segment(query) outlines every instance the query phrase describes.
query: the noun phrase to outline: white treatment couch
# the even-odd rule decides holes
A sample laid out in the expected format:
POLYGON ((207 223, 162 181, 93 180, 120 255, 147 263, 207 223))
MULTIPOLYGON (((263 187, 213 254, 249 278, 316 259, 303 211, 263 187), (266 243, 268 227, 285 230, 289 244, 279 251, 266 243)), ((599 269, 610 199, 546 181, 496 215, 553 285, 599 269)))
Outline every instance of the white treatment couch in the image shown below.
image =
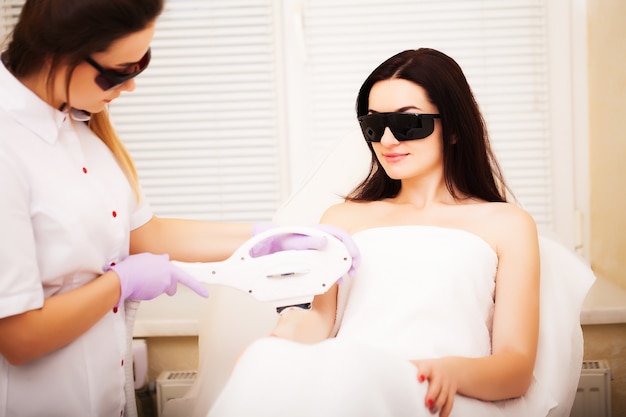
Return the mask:
MULTIPOLYGON (((535 369, 535 377, 558 403, 549 413, 547 417, 568 417, 574 400, 583 358, 583 341, 580 323, 580 313, 584 299, 595 278, 587 264, 573 252, 551 239, 541 235, 540 239, 541 259, 541 301, 540 334, 537 359, 535 369)), ((249 343, 256 339, 267 335, 272 329, 277 317, 273 307, 256 301, 248 295, 226 287, 210 288, 211 295, 202 314, 199 339, 200 363, 199 376, 184 398, 169 401, 164 410, 164 417, 204 417, 226 382, 236 358, 249 343)), ((327 207, 337 202, 363 178, 368 171, 370 159, 369 151, 357 128, 345 137, 305 182, 276 213, 274 221, 280 224, 297 224, 304 225, 316 223, 327 207)))

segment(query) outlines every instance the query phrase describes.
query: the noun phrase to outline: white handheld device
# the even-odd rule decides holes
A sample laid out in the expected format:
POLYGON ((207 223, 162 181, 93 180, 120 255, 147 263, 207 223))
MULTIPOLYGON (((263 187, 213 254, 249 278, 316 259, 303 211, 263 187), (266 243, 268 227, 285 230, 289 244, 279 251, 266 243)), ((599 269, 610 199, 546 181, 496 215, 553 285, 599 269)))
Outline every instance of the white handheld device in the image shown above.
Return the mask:
POLYGON ((176 265, 192 275, 201 282, 229 286, 247 293, 260 301, 269 302, 278 307, 310 303, 314 296, 325 292, 349 270, 352 264, 352 258, 344 244, 337 238, 330 234, 315 228, 298 226, 285 226, 273 228, 255 235, 236 250, 227 260, 219 262, 202 262, 188 263, 174 261, 176 265), (265 239, 282 234, 298 234, 308 236, 321 236, 327 238, 327 244, 320 250, 287 250, 256 257, 250 256, 250 250, 265 239))

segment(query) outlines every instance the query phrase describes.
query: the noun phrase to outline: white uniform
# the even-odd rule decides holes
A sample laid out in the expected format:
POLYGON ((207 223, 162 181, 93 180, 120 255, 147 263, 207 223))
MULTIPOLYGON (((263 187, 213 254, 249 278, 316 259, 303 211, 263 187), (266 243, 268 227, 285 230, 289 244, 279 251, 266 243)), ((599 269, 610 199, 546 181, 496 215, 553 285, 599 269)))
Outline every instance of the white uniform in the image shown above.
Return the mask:
MULTIPOLYGON (((0 65, 0 258, 0 319, 42 307, 45 299, 71 290, 97 278, 113 262, 119 261, 128 255, 130 231, 148 221, 153 214, 146 203, 138 204, 129 183, 109 150, 87 127, 83 121, 72 120, 68 113, 55 110, 20 83, 4 66, 0 65)), ((21 366, 12 366, 0 355, 0 417, 18 417, 121 416, 125 403, 124 390, 125 376, 123 364, 126 347, 126 333, 124 311, 110 312, 84 334, 66 346, 21 366)))

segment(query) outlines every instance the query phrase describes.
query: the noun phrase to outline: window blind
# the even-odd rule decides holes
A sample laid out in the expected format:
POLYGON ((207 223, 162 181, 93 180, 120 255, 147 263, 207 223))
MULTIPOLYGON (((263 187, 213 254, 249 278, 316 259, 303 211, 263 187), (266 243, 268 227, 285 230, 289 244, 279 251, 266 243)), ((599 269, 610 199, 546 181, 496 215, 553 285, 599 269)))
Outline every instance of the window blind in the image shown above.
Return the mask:
MULTIPOLYGON (((461 65, 485 115, 494 148, 515 195, 543 229, 552 229, 556 220, 573 217, 573 196, 557 194, 572 191, 573 171, 570 152, 556 155, 554 143, 571 148, 571 124, 572 110, 560 97, 571 97, 571 90, 555 94, 555 85, 563 83, 572 70, 552 36, 562 22, 568 20, 567 5, 554 12, 556 6, 546 0, 438 0, 216 0, 166 0, 166 9, 158 22, 153 46, 153 60, 148 70, 138 77, 136 91, 115 101, 110 108, 115 125, 136 162, 144 189, 157 215, 235 221, 269 219, 291 187, 298 184, 344 133, 357 127, 354 115, 354 104, 360 84, 375 66, 400 50, 424 47, 436 48, 452 56, 461 65)), ((0 23, 5 30, 14 24, 22 0, 2 0, 0 23)))
MULTIPOLYGON (((304 156, 292 155, 295 160, 315 160, 321 158, 339 137, 338 133, 355 127, 355 102, 359 87, 372 70, 385 59, 402 50, 429 47, 438 49, 454 58, 463 69, 486 118, 494 150, 502 166, 506 178, 519 201, 534 217, 540 227, 550 228, 553 220, 553 192, 548 65, 549 61, 548 39, 546 25, 546 1, 528 0, 494 1, 480 0, 442 0, 438 1, 396 0, 383 2, 371 0, 312 0, 300 2, 293 0, 291 9, 294 13, 294 33, 300 32, 301 40, 291 44, 294 50, 286 52, 292 59, 290 65, 296 68, 298 97, 292 97, 291 109, 302 109, 302 128, 290 130, 290 135, 306 137, 300 150, 304 156)), ((297 161, 293 167, 303 175, 309 167, 297 161)))
POLYGON ((17 21, 24 0, 2 0, 0 7, 0 44, 1 46, 6 37, 17 21))
POLYGON ((280 200, 279 128, 277 73, 273 3, 269 1, 224 0, 220 1, 192 0, 169 0, 158 22, 153 45, 153 59, 149 68, 136 81, 136 91, 121 98, 111 105, 111 113, 117 129, 135 160, 145 192, 156 213, 160 215, 209 220, 240 221, 270 219, 280 200))

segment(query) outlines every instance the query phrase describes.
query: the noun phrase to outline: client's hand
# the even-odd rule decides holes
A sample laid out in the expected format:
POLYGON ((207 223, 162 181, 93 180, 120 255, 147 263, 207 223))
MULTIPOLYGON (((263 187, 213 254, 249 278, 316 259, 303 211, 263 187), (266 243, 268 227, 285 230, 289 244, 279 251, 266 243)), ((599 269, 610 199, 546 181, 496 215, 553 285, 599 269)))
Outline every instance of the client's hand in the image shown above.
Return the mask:
MULTIPOLYGON (((288 235, 277 235, 264 240, 251 249, 251 256, 256 257, 286 250, 304 250, 311 249, 316 250, 323 249, 327 243, 326 237, 311 236, 299 234, 290 234, 288 235)), ((328 233, 340 240, 346 247, 352 258, 352 265, 348 273, 351 277, 360 263, 360 253, 358 248, 352 239, 349 233, 341 229, 325 224, 311 225, 311 227, 328 233)), ((254 223, 253 236, 259 233, 279 226, 266 222, 254 223)))
POLYGON ((445 358, 422 360, 414 360, 410 361, 418 368, 418 381, 421 383, 427 380, 429 384, 425 401, 425 405, 432 414, 437 414, 441 417, 448 417, 452 410, 454 400, 457 390, 456 380, 454 374, 455 366, 445 358))
POLYGON ((119 306, 126 298, 137 300, 150 300, 164 293, 171 295, 175 294, 178 283, 182 283, 201 296, 208 297, 208 290, 193 277, 186 272, 171 263, 167 254, 157 255, 149 253, 142 253, 129 256, 122 261, 110 267, 119 277, 121 288, 121 295, 117 305, 119 306))

